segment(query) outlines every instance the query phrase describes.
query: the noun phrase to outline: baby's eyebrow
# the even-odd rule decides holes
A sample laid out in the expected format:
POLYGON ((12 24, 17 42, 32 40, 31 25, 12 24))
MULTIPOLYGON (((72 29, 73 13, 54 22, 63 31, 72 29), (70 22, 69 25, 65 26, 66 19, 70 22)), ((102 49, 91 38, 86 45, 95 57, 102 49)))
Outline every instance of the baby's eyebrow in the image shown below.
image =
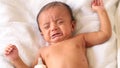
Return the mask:
POLYGON ((54 21, 63 20, 61 16, 60 18, 56 18, 56 20, 54 21))
POLYGON ((48 25, 51 23, 47 22, 43 24, 43 26, 48 25))

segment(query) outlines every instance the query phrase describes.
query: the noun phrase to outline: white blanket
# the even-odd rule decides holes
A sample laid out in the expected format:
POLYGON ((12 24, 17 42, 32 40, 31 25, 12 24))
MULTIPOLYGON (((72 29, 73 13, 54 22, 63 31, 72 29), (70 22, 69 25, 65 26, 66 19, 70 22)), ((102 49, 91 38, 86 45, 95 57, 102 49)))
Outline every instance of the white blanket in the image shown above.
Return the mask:
MULTIPOLYGON (((37 14, 41 8, 42 7, 49 2, 53 1, 55 0, 30 0, 26 2, 25 0, 0 0, 0 47, 0 67, 5 68, 14 68, 14 66, 4 57, 3 52, 5 47, 9 44, 14 44, 18 47, 20 55, 23 60, 26 64, 30 66, 37 52, 38 48, 45 44, 45 42, 40 34, 37 26, 36 19, 37 14)), ((104 0, 105 6, 107 10, 111 21, 113 32, 111 39, 104 43, 94 47, 90 48, 87 50, 87 54, 89 62, 90 68, 116 68, 117 64, 117 58, 116 60, 117 55, 116 42, 116 35, 114 31, 115 25, 115 15, 114 17, 116 10, 116 2, 117 4, 118 0, 104 0)), ((79 33, 88 32, 97 31, 99 27, 99 20, 97 14, 92 11, 90 5, 91 0, 82 0, 78 1, 70 0, 58 0, 66 3, 72 7, 75 18, 76 16, 77 21, 76 34, 79 33)))
POLYGON ((118 51, 117 54, 118 52, 117 60, 118 58, 117 64, 118 62, 118 68, 120 68, 120 29, 119 31, 120 25, 120 2, 119 0, 118 7, 116 13, 116 17, 117 21, 115 25, 116 25, 116 29, 117 39, 117 45, 118 51))

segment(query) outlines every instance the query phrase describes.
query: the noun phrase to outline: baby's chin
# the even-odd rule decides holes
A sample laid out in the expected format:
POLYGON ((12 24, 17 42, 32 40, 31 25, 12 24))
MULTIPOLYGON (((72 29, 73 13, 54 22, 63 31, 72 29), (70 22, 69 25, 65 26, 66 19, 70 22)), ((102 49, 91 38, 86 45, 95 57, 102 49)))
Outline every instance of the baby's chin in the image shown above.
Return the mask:
POLYGON ((57 38, 51 39, 50 43, 57 43, 63 41, 64 41, 64 39, 60 37, 55 37, 57 38))
POLYGON ((52 38, 50 39, 49 44, 52 44, 64 41, 65 40, 70 38, 70 37, 58 36, 59 37, 52 38))

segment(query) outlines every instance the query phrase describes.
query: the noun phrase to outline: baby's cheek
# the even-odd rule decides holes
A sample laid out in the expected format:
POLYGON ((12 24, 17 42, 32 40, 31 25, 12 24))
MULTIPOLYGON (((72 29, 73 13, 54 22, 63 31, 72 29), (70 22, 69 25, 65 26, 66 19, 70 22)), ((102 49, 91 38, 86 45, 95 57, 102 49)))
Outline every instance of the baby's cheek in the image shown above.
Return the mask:
POLYGON ((50 40, 50 36, 47 34, 45 34, 44 37, 45 40, 48 41, 50 40))

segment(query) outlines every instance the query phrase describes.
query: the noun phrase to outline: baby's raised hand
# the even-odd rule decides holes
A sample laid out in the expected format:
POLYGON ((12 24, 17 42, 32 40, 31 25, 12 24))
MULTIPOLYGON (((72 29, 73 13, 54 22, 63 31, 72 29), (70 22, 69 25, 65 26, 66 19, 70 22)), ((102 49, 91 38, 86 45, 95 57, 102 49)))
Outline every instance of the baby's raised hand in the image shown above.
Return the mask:
POLYGON ((15 45, 10 45, 12 44, 8 45, 5 49, 4 53, 5 55, 11 62, 16 60, 19 56, 18 55, 18 50, 15 45))
POLYGON ((93 11, 96 11, 97 12, 101 10, 104 10, 104 7, 103 0, 93 0, 92 4, 91 2, 93 11))

